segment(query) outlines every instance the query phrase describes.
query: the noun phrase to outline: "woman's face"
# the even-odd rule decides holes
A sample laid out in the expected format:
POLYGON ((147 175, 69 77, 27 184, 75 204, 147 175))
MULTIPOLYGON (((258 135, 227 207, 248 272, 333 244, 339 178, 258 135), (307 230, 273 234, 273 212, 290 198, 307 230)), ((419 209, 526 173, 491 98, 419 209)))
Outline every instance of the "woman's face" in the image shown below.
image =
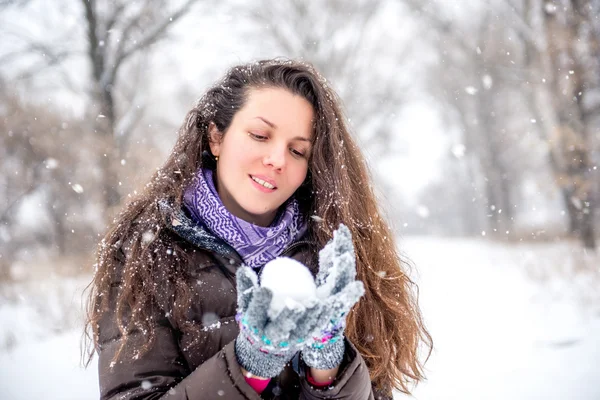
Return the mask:
POLYGON ((210 129, 211 141, 210 145, 212 154, 218 157, 216 173, 218 193, 227 210, 237 217, 260 226, 268 226, 275 218, 278 208, 293 195, 306 178, 311 147, 311 138, 314 113, 311 104, 301 96, 297 96, 285 89, 277 88, 250 89, 246 103, 235 115, 227 131, 221 136, 213 123, 210 129))

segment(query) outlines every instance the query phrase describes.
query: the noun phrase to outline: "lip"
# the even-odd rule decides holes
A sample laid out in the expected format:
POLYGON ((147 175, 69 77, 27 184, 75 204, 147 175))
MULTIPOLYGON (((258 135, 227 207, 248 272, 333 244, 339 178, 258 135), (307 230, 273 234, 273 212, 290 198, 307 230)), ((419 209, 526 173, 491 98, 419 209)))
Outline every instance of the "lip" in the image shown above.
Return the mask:
MULTIPOLYGON (((249 175, 249 178, 252 185, 258 190, 264 193, 271 193, 275 192, 276 188, 274 189, 270 189, 263 186, 256 182, 252 179, 252 175, 249 175)), ((258 176, 254 176, 260 179, 263 179, 258 176)))
POLYGON ((265 176, 257 175, 250 174, 249 176, 251 180, 253 176, 254 177, 260 179, 274 186, 274 189, 270 189, 270 190, 274 190, 277 189, 277 186, 275 181, 265 176))

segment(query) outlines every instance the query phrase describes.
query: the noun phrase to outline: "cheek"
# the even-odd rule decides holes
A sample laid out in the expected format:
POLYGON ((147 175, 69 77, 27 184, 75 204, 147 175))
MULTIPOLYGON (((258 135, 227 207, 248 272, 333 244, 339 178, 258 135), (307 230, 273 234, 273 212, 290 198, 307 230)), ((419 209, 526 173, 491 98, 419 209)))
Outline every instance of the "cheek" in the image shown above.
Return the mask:
POLYGON ((243 146, 232 146, 228 148, 227 155, 227 161, 229 165, 230 169, 234 170, 240 167, 246 166, 252 159, 252 151, 251 151, 243 146))
POLYGON ((261 159, 261 154, 258 148, 252 143, 249 144, 247 143, 242 144, 236 143, 236 145, 229 147, 229 156, 232 161, 239 164, 247 163, 252 161, 256 161, 257 159, 261 159))
POLYGON ((304 166, 300 166, 294 171, 293 178, 293 182, 296 189, 303 183, 307 175, 308 168, 305 164, 304 166))

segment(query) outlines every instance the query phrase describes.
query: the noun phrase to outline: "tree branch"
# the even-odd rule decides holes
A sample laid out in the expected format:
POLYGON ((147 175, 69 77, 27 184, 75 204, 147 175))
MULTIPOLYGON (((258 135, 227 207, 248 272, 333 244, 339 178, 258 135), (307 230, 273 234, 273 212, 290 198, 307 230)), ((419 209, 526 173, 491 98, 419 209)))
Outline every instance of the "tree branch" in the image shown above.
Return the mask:
POLYGON ((87 30, 89 49, 89 55, 92 62, 93 72, 94 76, 97 81, 100 79, 102 72, 104 61, 98 47, 99 42, 97 34, 98 23, 95 4, 95 0, 81 0, 84 6, 87 25, 87 30))
POLYGON ((476 44, 468 40, 469 35, 464 34, 464 32, 457 32, 457 27, 450 21, 442 17, 438 12, 434 12, 426 8, 427 4, 419 0, 404 0, 403 4, 407 5, 409 9, 419 17, 423 18, 428 22, 432 24, 435 32, 445 35, 444 38, 448 38, 453 41, 456 46, 461 49, 471 51, 476 48, 476 44))
MULTIPOLYGON (((523 16, 516 12, 517 8, 510 0, 500 0, 501 7, 510 14, 510 18, 507 18, 508 21, 512 21, 514 23, 513 26, 519 34, 533 46, 537 52, 541 52, 545 51, 544 47, 539 43, 539 34, 537 37, 535 31, 523 17, 523 16)), ((489 5, 490 3, 488 0, 487 2, 489 5)))
POLYGON ((125 7, 125 3, 121 3, 116 7, 115 7, 112 13, 108 18, 105 25, 104 30, 104 38, 105 42, 106 42, 111 30, 118 20, 122 13, 125 7))
POLYGON ((6 8, 15 5, 19 7, 23 7, 28 4, 31 0, 0 0, 0 8, 6 8))
MULTIPOLYGON (((156 42, 171 24, 185 15, 190 8, 197 0, 187 0, 180 8, 167 17, 161 22, 144 37, 136 42, 132 47, 126 50, 125 51, 123 46, 120 51, 116 55, 114 65, 110 70, 109 77, 109 82, 113 82, 120 65, 130 56, 156 42)), ((124 42, 126 38, 121 36, 121 41, 124 42)))
POLYGON ((17 196, 16 197, 0 214, 0 222, 3 222, 7 220, 9 215, 12 213, 13 209, 20 201, 22 199, 28 195, 33 192, 44 183, 40 181, 35 184, 30 186, 24 191, 17 196))

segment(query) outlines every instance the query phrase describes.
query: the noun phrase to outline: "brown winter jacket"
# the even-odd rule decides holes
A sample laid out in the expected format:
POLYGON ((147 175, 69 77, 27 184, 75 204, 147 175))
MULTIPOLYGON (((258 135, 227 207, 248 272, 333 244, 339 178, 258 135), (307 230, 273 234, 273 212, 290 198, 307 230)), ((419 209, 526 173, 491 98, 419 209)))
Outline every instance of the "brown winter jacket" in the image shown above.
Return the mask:
MULTIPOLYGON (((189 256, 190 276, 198 283, 191 285, 195 299, 189 317, 203 325, 202 336, 198 341, 181 331, 157 299, 154 309, 156 325, 156 340, 150 350, 136 359, 129 357, 124 361, 111 362, 121 343, 122 338, 117 327, 114 312, 110 311, 104 315, 99 324, 99 378, 101 399, 240 399, 374 399, 368 370, 363 359, 352 344, 346 340, 346 353, 338 374, 330 387, 322 389, 311 386, 304 376, 305 367, 299 354, 289 363, 279 376, 273 379, 260 396, 247 383, 236 360, 234 341, 239 331, 235 319, 237 300, 235 274, 241 262, 240 256, 229 246, 191 221, 182 211, 174 210, 165 203, 160 203, 166 227, 166 238, 184 249, 189 256)), ((309 242, 299 241, 289 246, 284 255, 301 261, 316 271, 317 250, 309 242)), ((114 276, 110 296, 110 310, 115 310, 114 303, 121 286, 120 276, 114 276)), ((141 333, 132 333, 124 351, 145 340, 141 333)), ((126 254, 121 250, 118 258, 121 263, 125 262, 126 254)))

